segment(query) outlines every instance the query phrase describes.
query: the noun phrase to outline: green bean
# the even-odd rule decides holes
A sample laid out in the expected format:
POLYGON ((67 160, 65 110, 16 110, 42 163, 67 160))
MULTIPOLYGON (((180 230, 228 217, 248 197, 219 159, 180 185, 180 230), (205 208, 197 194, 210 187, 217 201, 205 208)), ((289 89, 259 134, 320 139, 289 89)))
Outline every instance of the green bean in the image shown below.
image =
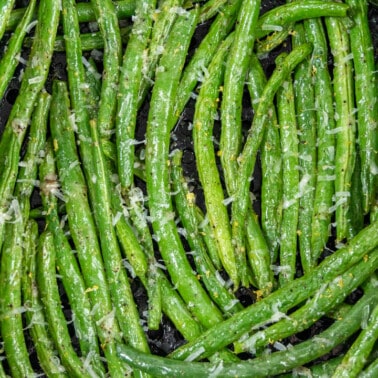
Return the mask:
MULTIPOLYGON (((26 68, 23 77, 19 94, 13 106, 0 141, 0 164, 2 168, 0 179, 0 209, 1 217, 6 217, 10 197, 13 190, 17 174, 21 147, 27 131, 30 119, 38 93, 41 91, 46 80, 51 60, 56 32, 59 20, 60 6, 59 2, 50 0, 42 2, 39 7, 38 22, 34 41, 29 58, 29 64, 26 68)), ((3 242, 3 236, 4 222, 0 222, 0 249, 3 242)))
POLYGON ((365 364, 366 361, 373 348, 375 343, 378 338, 378 308, 377 304, 371 313, 367 324, 363 328, 355 341, 345 355, 339 366, 336 369, 332 377, 336 378, 339 377, 347 377, 349 378, 358 377, 365 364))
POLYGON ((90 377, 91 375, 85 372, 83 364, 77 355, 71 344, 71 338, 67 327, 67 323, 62 310, 58 286, 56 279, 56 270, 55 266, 56 258, 55 246, 52 234, 45 230, 40 236, 38 245, 37 256, 37 281, 38 287, 41 293, 41 300, 43 304, 49 328, 63 365, 71 376, 76 377, 90 377))
MULTIPOLYGON (((273 102, 273 98, 276 92, 290 74, 293 69, 311 52, 311 46, 308 44, 304 44, 295 48, 274 71, 267 84, 262 94, 250 129, 243 150, 238 158, 239 167, 236 186, 237 190, 234 195, 234 200, 232 204, 232 225, 233 235, 237 243, 241 244, 241 233, 238 226, 243 224, 249 209, 249 179, 252 175, 254 168, 257 153, 264 135, 269 110, 273 102)), ((261 269, 262 278, 265 271, 269 273, 270 268, 261 269)), ((257 267, 263 268, 270 256, 268 252, 265 263, 257 267)), ((267 278, 266 283, 269 287, 269 278, 267 278)))
POLYGON ((88 202, 87 193, 87 187, 78 160, 72 124, 69 119, 68 102, 64 83, 55 82, 53 90, 56 97, 52 104, 50 119, 50 127, 62 190, 64 198, 70 231, 76 250, 84 280, 91 300, 93 317, 96 323, 98 336, 108 364, 108 368, 112 376, 118 376, 122 374, 124 367, 115 354, 115 347, 114 340, 121 337, 118 324, 114 318, 114 314, 109 295, 109 291, 97 235, 97 231, 88 202))
POLYGON ((194 149, 199 177, 203 189, 208 218, 213 231, 218 250, 218 254, 224 268, 234 283, 236 289, 239 283, 239 279, 229 223, 229 219, 226 207, 224 203, 224 196, 217 167, 213 143, 213 129, 214 119, 217 115, 219 88, 223 79, 225 57, 233 40, 232 38, 227 38, 218 51, 208 69, 209 75, 202 86, 196 103, 194 119, 193 120, 193 131, 194 149))
POLYGON ((351 180, 354 168, 355 160, 355 116, 353 111, 354 107, 354 94, 352 72, 352 63, 349 53, 349 36, 345 27, 339 19, 328 17, 324 20, 327 28, 329 42, 334 59, 333 80, 333 87, 335 107, 336 128, 332 131, 336 133, 335 170, 335 198, 336 218, 336 237, 339 242, 348 237, 348 209, 350 206, 350 194, 351 180))
POLYGON ((113 219, 111 207, 111 200, 110 185, 106 176, 106 166, 103 155, 100 148, 100 141, 95 121, 90 121, 91 131, 91 135, 93 143, 92 157, 93 161, 93 174, 96 178, 95 191, 90 193, 92 200, 92 205, 94 212, 94 217, 97 224, 106 273, 107 273, 110 291, 113 303, 115 307, 115 313, 126 341, 141 350, 145 351, 149 351, 146 337, 140 324, 138 311, 135 304, 126 272, 124 268, 116 235, 113 225, 113 219))
POLYGON ((315 187, 314 207, 313 211, 311 245, 313 264, 317 265, 317 261, 328 240, 330 232, 331 214, 329 210, 332 206, 332 199, 334 194, 335 154, 335 137, 333 131, 335 127, 334 111, 333 106, 333 94, 331 80, 327 65, 328 59, 328 49, 325 35, 321 20, 315 19, 311 19, 304 22, 307 38, 313 44, 314 50, 311 58, 313 83, 315 94, 316 124, 317 132, 317 175, 315 187))
POLYGON ((21 168, 18 177, 18 181, 15 188, 15 196, 10 205, 14 219, 5 226, 5 238, 1 258, 1 312, 2 316, 1 329, 4 342, 4 347, 11 370, 14 375, 28 376, 34 373, 30 363, 23 333, 21 313, 17 311, 21 306, 21 289, 23 245, 24 240, 23 235, 30 208, 30 197, 33 189, 37 171, 37 160, 40 152, 43 148, 46 134, 46 122, 50 101, 49 95, 44 94, 39 97, 37 108, 33 114, 30 135, 30 141, 25 158, 25 166, 21 168))
POLYGON ((236 184, 236 176, 238 169, 237 158, 241 148, 241 107, 244 83, 255 38, 255 32, 256 24, 260 9, 260 1, 253 2, 243 1, 239 11, 234 40, 230 50, 225 71, 221 112, 222 116, 222 129, 220 141, 220 154, 227 191, 230 196, 235 192, 236 184))
POLYGON ((363 260, 329 282, 321 286, 312 298, 296 311, 291 313, 289 317, 285 317, 274 324, 253 334, 250 338, 235 345, 235 350, 237 354, 247 350, 255 354, 261 348, 307 329, 319 319, 330 311, 334 307, 342 303, 349 294, 369 278, 376 268, 377 261, 370 254, 367 261, 363 260))
MULTIPOLYGON (((262 176, 261 199, 261 221, 262 227, 270 252, 271 262, 274 263, 277 258, 280 234, 280 228, 282 216, 282 157, 279 132, 275 108, 271 107, 268 112, 269 117, 267 122, 270 122, 267 126, 262 144, 261 153, 262 176)), ((262 66, 254 53, 251 58, 247 83, 253 109, 256 111, 265 86, 267 82, 262 66)))
POLYGON ((46 227, 52 235, 56 251, 56 268, 60 275, 73 315, 73 322, 75 329, 75 333, 78 337, 81 351, 83 356, 88 359, 89 366, 98 376, 104 376, 104 369, 101 360, 97 340, 96 330, 91 310, 91 306, 81 272, 77 262, 72 252, 71 247, 67 239, 61 226, 57 208, 56 185, 56 172, 54 158, 52 151, 51 141, 46 147, 44 161, 41 163, 39 171, 41 186, 41 196, 46 215, 46 227))
POLYGON ((284 313, 307 298, 313 295, 324 283, 328 282, 344 272, 348 269, 378 245, 378 221, 365 228, 345 246, 328 257, 308 274, 288 283, 285 287, 277 290, 265 298, 257 302, 203 333, 195 342, 190 342, 174 351, 170 356, 179 359, 185 359, 195 351, 197 358, 204 358, 211 355, 219 349, 237 340, 254 326, 265 322, 278 312, 284 313))
POLYGON ((156 0, 144 0, 137 3, 136 11, 129 41, 124 55, 121 71, 117 103, 116 126, 116 135, 119 179, 123 190, 127 190, 133 184, 134 151, 135 147, 135 131, 137 114, 138 94, 142 78, 142 69, 144 62, 144 52, 147 48, 151 32, 152 20, 156 5, 156 0))
POLYGON ((25 240, 23 272, 22 283, 22 291, 26 312, 25 316, 27 322, 26 329, 28 329, 34 344, 39 362, 43 370, 51 376, 60 378, 67 377, 65 373, 65 369, 62 365, 57 353, 47 325, 36 280, 36 273, 37 269, 36 260, 36 255, 38 239, 38 224, 34 221, 28 221, 25 230, 25 240))
MULTIPOLYGON (((123 0, 121 1, 115 1, 114 5, 118 18, 122 19, 130 17, 134 14, 137 1, 133 0, 123 0)), ((83 23, 88 22, 96 21, 96 17, 92 5, 84 2, 78 2, 76 6, 79 22, 83 23)), ((16 28, 19 23, 25 12, 25 8, 18 8, 13 10, 7 23, 6 24, 6 31, 12 31, 16 28)))
MULTIPOLYGON (((10 38, 8 43, 7 48, 2 57, 0 63, 0 98, 2 98, 7 87, 14 74, 16 68, 19 62, 22 44, 25 35, 28 31, 30 22, 35 8, 36 2, 37 1, 33 0, 29 4, 24 15, 13 34, 10 38)), ((3 10, 0 5, 1 10, 3 10)), ((0 34, 1 36, 1 29, 0 34)))
POLYGON ((119 68, 122 56, 122 44, 118 20, 112 0, 90 0, 104 40, 103 72, 100 101, 97 121, 101 136, 105 138, 109 138, 113 128, 117 103, 117 99, 113 92, 119 83, 119 68))
POLYGON ((0 5, 0 41, 1 41, 5 31, 6 24, 7 24, 11 14, 11 12, 14 6, 15 0, 1 0, 0 5))
POLYGON ((369 211, 374 195, 374 186, 377 173, 373 171, 377 164, 378 160, 377 144, 374 138, 378 124, 378 105, 375 99, 377 86, 371 83, 376 82, 375 75, 374 50, 371 33, 369 29, 368 18, 368 5, 366 0, 359 1, 353 0, 347 0, 346 2, 350 7, 350 12, 354 23, 353 27, 349 30, 351 49, 353 55, 354 75, 355 99, 357 109, 357 122, 359 153, 361 157, 361 175, 363 206, 365 215, 369 211))
POLYGON ((229 292, 225 286, 217 277, 217 272, 208 255, 203 241, 199 233, 195 207, 195 195, 188 190, 187 184, 183 174, 181 165, 182 151, 176 149, 172 154, 171 165, 172 163, 172 173, 171 173, 175 195, 174 197, 177 211, 186 234, 186 238, 193 253, 194 260, 199 277, 203 282, 210 296, 227 317, 236 312, 240 311, 243 307, 235 296, 229 292))
MULTIPOLYGON (((294 75, 294 95, 296 118, 298 133, 298 161, 300 185, 298 190, 299 194, 298 235, 299 249, 302 269, 305 273, 312 269, 314 264, 311 243, 312 220, 315 194, 316 172, 316 125, 315 96, 311 74, 312 69, 311 56, 301 62, 296 69, 294 75)), ((303 24, 296 24, 292 40, 294 46, 307 42, 307 38, 303 24)))
POLYGON ((321 0, 303 0, 301 1, 297 1, 274 8, 272 10, 267 12, 259 18, 256 29, 256 38, 261 38, 267 35, 272 31, 279 30, 286 25, 289 24, 306 19, 321 17, 346 17, 349 9, 347 4, 330 2, 326 3, 321 0))
POLYGON ((190 377, 196 376, 201 377, 206 377, 211 376, 215 373, 217 377, 263 377, 276 375, 290 371, 295 368, 307 363, 325 354, 348 339, 355 332, 360 328, 361 321, 366 314, 370 312, 370 306, 376 306, 378 300, 374 288, 371 288, 352 308, 347 319, 336 322, 321 333, 311 339, 294 346, 283 351, 272 353, 247 361, 236 363, 226 363, 220 362, 214 363, 182 361, 151 355, 143 354, 125 345, 118 345, 118 352, 121 358, 131 365, 145 370, 157 377, 171 376, 190 377))
MULTIPOLYGON (((296 268, 297 238, 299 207, 299 198, 300 192, 299 173, 298 168, 299 164, 298 153, 298 136, 297 123, 294 99, 294 92, 292 78, 289 76, 288 80, 284 82, 282 86, 277 93, 277 106, 278 120, 280 127, 280 135, 282 155, 283 195, 283 204, 281 229, 280 250, 279 258, 281 271, 279 277, 280 286, 283 286, 295 278, 296 268)), ((280 55, 279 59, 284 59, 280 55)))
POLYGON ((158 8, 153 15, 154 21, 151 37, 148 47, 148 54, 142 68, 143 80, 139 87, 138 102, 138 108, 140 107, 153 83, 154 78, 156 74, 156 69, 162 53, 165 47, 166 40, 177 17, 181 6, 183 5, 183 0, 164 0, 158 4, 158 8))
POLYGON ((203 325, 210 327, 222 320, 222 316, 209 298, 193 273, 187 258, 176 228, 170 191, 168 162, 170 129, 169 125, 181 70, 183 66, 189 43, 197 21, 198 11, 192 11, 184 15, 179 16, 169 36, 165 50, 160 61, 160 68, 157 73, 150 104, 146 136, 146 164, 147 192, 149 199, 149 208, 152 221, 152 226, 158 242, 160 252, 164 260, 173 283, 177 288, 186 303, 190 305, 190 309, 203 325))

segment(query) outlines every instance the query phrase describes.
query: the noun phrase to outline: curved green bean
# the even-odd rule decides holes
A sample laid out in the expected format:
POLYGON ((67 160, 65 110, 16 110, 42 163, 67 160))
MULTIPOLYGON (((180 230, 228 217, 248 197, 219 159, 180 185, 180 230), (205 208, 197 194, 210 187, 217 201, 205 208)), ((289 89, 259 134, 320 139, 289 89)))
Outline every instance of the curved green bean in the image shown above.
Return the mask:
POLYGON ((340 249, 326 259, 308 274, 288 283, 285 287, 275 291, 265 298, 257 302, 203 333, 195 342, 190 342, 174 351, 169 355, 173 358, 182 359, 186 358, 195 352, 197 358, 204 358, 211 355, 221 348, 237 340, 247 332, 254 326, 265 322, 278 312, 284 313, 307 298, 313 295, 324 283, 328 282, 344 272, 358 261, 370 251, 377 247, 378 243, 378 222, 368 226, 352 239, 350 240, 348 245, 340 249))
POLYGON ((370 312, 370 306, 376 306, 378 299, 373 288, 368 291, 353 307, 349 313, 348 318, 334 323, 324 331, 311 339, 294 346, 283 351, 272 353, 247 361, 232 363, 219 362, 215 363, 179 361, 170 358, 160 357, 152 355, 143 354, 125 345, 118 345, 118 352, 121 358, 131 365, 143 369, 157 377, 171 376, 190 377, 207 377, 215 375, 218 377, 263 377, 276 375, 290 371, 295 368, 303 365, 325 354, 330 351, 335 347, 345 341, 359 329, 363 318, 366 314, 370 312))
MULTIPOLYGON (((300 184, 298 188, 299 201, 298 228, 298 242, 301 265, 304 273, 310 271, 314 265, 311 246, 312 228, 312 222, 315 192, 316 174, 316 127, 315 94, 312 76, 312 61, 310 56, 299 64, 294 73, 294 97, 297 127, 298 131, 298 164, 300 184)), ((296 24, 294 30, 292 40, 294 46, 308 41, 303 24, 296 24)))
POLYGON ((197 11, 192 11, 184 15, 179 16, 169 36, 165 50, 160 61, 160 69, 157 73, 150 104, 146 136, 146 164, 147 192, 149 199, 149 208, 153 228, 160 252, 164 260, 173 283, 191 310, 203 325, 210 327, 222 320, 221 314, 207 295, 195 276, 188 261, 175 225, 169 180, 169 142, 170 132, 169 121, 171 116, 180 73, 183 66, 190 40, 196 24, 198 15, 197 11))
POLYGON ((301 20, 322 17, 347 17, 349 8, 347 4, 331 2, 325 2, 322 0, 301 0, 282 5, 274 8, 270 11, 267 12, 259 18, 256 30, 256 38, 261 38, 267 35, 272 31, 301 20))

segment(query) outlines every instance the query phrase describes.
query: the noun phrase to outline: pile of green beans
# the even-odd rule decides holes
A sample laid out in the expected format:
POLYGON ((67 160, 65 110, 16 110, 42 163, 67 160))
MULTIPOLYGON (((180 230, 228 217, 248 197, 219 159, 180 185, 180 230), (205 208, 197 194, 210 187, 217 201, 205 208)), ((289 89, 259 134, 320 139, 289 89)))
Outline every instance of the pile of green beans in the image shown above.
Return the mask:
POLYGON ((242 0, 93 0, 77 2, 73 0, 0 0, 0 377, 269 377, 273 376, 378 377, 378 108, 377 39, 371 31, 378 19, 374 0, 283 0, 274 2, 242 0), (13 88, 18 88, 9 113, 5 105, 13 88), (174 343, 166 334, 166 329, 174 329, 174 343), (65 60, 58 72, 53 60, 65 60))

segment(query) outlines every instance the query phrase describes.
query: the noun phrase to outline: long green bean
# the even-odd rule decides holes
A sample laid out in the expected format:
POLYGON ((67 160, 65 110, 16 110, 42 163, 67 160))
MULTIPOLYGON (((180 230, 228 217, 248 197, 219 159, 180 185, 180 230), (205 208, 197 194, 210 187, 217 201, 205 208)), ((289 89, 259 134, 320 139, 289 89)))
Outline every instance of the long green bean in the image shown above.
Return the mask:
POLYGON ((336 236, 338 241, 341 241, 348 237, 348 211, 350 204, 350 194, 351 180, 354 168, 356 151, 355 146, 355 116, 353 111, 354 107, 354 93, 352 73, 352 57, 350 54, 350 47, 349 36, 343 23, 338 18, 327 17, 325 20, 329 42, 334 59, 333 80, 333 87, 335 106, 335 115, 336 123, 333 132, 336 133, 335 168, 335 188, 336 236))
POLYGON ((209 31, 203 39, 185 68, 180 81, 175 107, 174 116, 171 127, 173 128, 177 121, 185 106, 185 105, 192 95, 192 92, 198 81, 201 81, 203 76, 206 72, 206 68, 210 63, 223 40, 225 39, 234 25, 242 0, 230 0, 229 3, 216 18, 210 27, 209 31))
POLYGON ((197 99, 193 123, 194 124, 193 131, 194 149, 199 177, 203 189, 208 219, 212 228, 217 245, 219 257, 225 270, 233 281, 236 289, 239 283, 239 279, 233 245, 232 242, 229 217, 224 202, 224 196, 219 174, 217 167, 213 142, 213 127, 218 105, 219 88, 221 84, 224 71, 224 61, 233 39, 227 38, 218 51, 208 69, 209 75, 201 87, 199 95, 197 99))
MULTIPOLYGON (((262 176, 261 199, 261 224, 270 252, 271 262, 275 263, 278 253, 281 221, 282 217, 282 158, 279 131, 277 121, 276 111, 273 106, 268 112, 269 117, 267 121, 268 123, 262 144, 261 153, 262 176)), ((254 53, 251 58, 247 84, 251 99, 251 103, 255 113, 267 81, 262 66, 254 53)))
MULTIPOLYGON (((298 236, 298 241, 301 264, 302 268, 305 273, 312 269, 314 264, 312 256, 311 243, 312 220, 314 204, 316 175, 316 123, 315 100, 315 93, 311 74, 312 70, 311 57, 308 57, 299 64, 294 73, 294 97, 296 118, 298 133, 298 161, 300 185, 298 189, 299 193, 298 236)), ((292 42, 294 46, 304 43, 308 41, 303 24, 299 24, 295 26, 292 42)))
MULTIPOLYGON (((41 3, 39 7, 38 20, 34 41, 29 58, 29 63, 25 69, 20 89, 20 94, 17 98, 13 106, 0 141, 0 164, 2 168, 0 179, 0 212, 5 218, 9 204, 9 198, 13 190, 18 170, 18 165, 20 158, 21 147, 27 131, 29 122, 38 95, 45 83, 50 66, 55 38, 59 20, 60 8, 60 2, 49 0, 41 3)), ((3 242, 3 236, 4 222, 0 222, 0 249, 3 242)))
POLYGON ((366 314, 371 312, 370 306, 376 306, 378 300, 375 294, 375 288, 370 288, 366 294, 355 304, 349 313, 348 318, 341 321, 337 321, 321 333, 313 338, 283 351, 267 354, 249 361, 234 363, 227 363, 219 362, 215 363, 179 361, 173 359, 143 354, 129 347, 122 345, 118 346, 119 356, 132 365, 145 370, 157 377, 171 376, 190 377, 196 376, 201 377, 207 377, 216 374, 217 377, 263 377, 276 375, 287 372, 329 352, 336 346, 342 343, 351 336, 360 328, 362 319, 366 314))
POLYGON ((160 61, 160 69, 156 74, 156 79, 151 98, 146 137, 146 165, 147 191, 149 198, 149 208, 152 221, 152 226, 158 242, 160 252, 164 260, 173 283, 176 287, 194 314, 206 327, 210 327, 222 320, 221 314, 209 298, 196 278, 188 261, 174 222, 174 215, 170 193, 168 161, 170 128, 169 122, 178 85, 179 77, 188 48, 190 39, 197 21, 198 11, 192 11, 184 15, 179 16, 168 39, 165 51, 160 61))
POLYGON ((261 324, 267 321, 278 312, 284 313, 291 308, 312 295, 325 283, 333 279, 360 260, 361 258, 378 245, 378 222, 368 226, 352 239, 347 245, 328 257, 316 268, 306 275, 288 283, 285 287, 274 292, 265 298, 257 302, 228 319, 206 331, 195 342, 191 342, 175 350, 170 356, 179 359, 184 359, 195 352, 197 358, 203 358, 212 354, 220 348, 231 343, 239 338, 257 324, 261 324))
POLYGON ((327 242, 330 234, 332 198, 334 194, 335 164, 335 136, 333 132, 335 125, 333 102, 333 93, 330 74, 328 70, 328 55, 327 44, 323 26, 321 20, 317 19, 311 19, 304 22, 307 39, 315 46, 311 58, 313 85, 315 93, 316 125, 317 137, 317 174, 315 188, 314 206, 313 213, 311 237, 311 250, 313 262, 315 265, 327 242))
POLYGON ((375 186, 374 188, 377 173, 375 172, 378 160, 377 143, 374 135, 378 126, 378 105, 376 99, 376 89, 377 91, 374 57, 374 48, 368 22, 368 5, 366 0, 347 0, 346 2, 351 8, 350 12, 353 18, 354 24, 349 30, 351 49, 353 55, 355 102, 357 109, 357 122, 359 153, 361 158, 361 180, 362 186, 363 208, 365 215, 369 210, 374 197, 375 186))
POLYGON ((56 253, 56 266, 61 278, 73 315, 73 323, 75 328, 75 332, 78 338, 82 355, 86 358, 87 370, 92 369, 98 376, 104 376, 104 368, 101 361, 97 339, 96 330, 91 310, 92 309, 80 269, 67 239, 61 226, 58 214, 58 206, 56 194, 57 186, 53 184, 56 182, 56 173, 54 157, 52 151, 51 141, 46 146, 44 159, 40 166, 39 171, 42 202, 46 213, 46 227, 53 236, 56 253))
POLYGON ((281 320, 266 328, 255 333, 248 339, 239 343, 234 347, 237 353, 247 350, 253 353, 265 346, 300 332, 308 328, 333 308, 342 303, 348 295, 370 277, 374 271, 377 262, 372 255, 367 261, 362 261, 353 266, 341 275, 321 287, 310 300, 297 310, 281 320))
MULTIPOLYGON (((281 227, 280 252, 279 258, 281 271, 279 277, 279 281, 281 286, 294 279, 296 270, 297 238, 299 207, 299 197, 300 193, 299 174, 298 168, 299 164, 298 149, 298 133, 294 99, 294 90, 291 76, 289 76, 277 93, 277 109, 281 143, 282 157, 283 191, 283 211, 281 227)), ((278 59, 284 59, 280 55, 278 59)))

